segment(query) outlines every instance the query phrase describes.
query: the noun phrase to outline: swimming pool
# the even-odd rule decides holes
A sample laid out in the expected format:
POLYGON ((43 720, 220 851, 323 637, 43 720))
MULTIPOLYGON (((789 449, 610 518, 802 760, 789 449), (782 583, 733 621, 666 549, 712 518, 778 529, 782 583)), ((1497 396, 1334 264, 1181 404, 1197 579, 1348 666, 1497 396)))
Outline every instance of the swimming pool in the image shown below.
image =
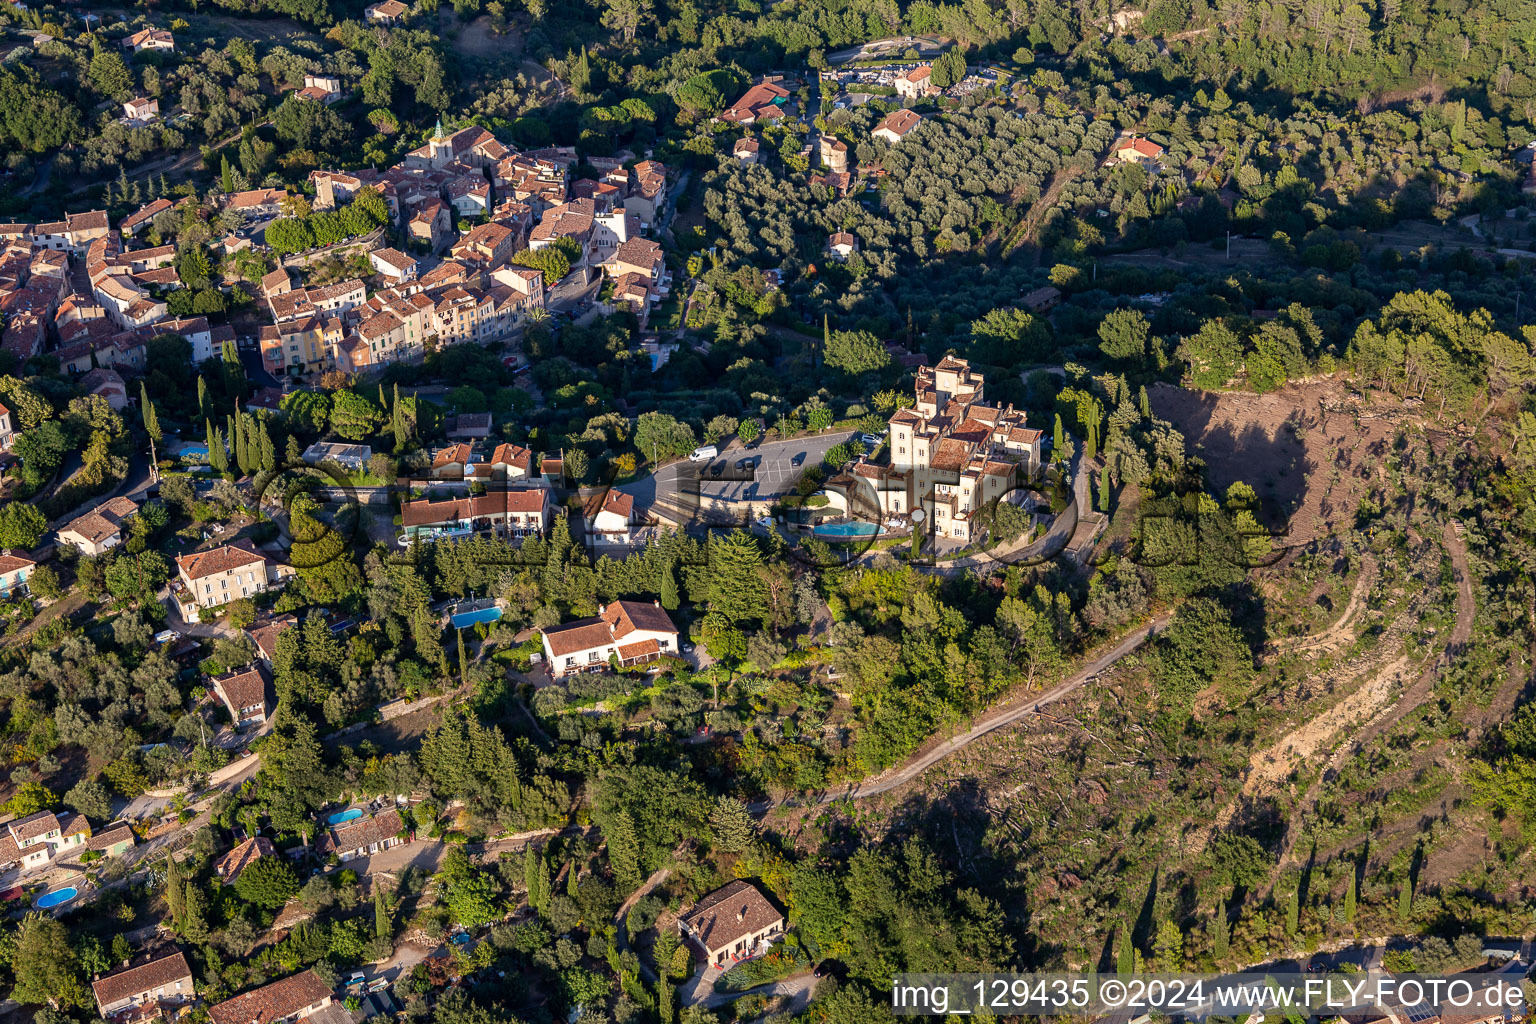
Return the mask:
POLYGON ((48 909, 67 903, 78 895, 77 887, 69 886, 39 896, 35 901, 35 907, 42 909, 48 909))
POLYGON ((836 523, 817 526, 812 531, 813 535, 820 537, 847 538, 872 537, 880 531, 879 524, 863 522, 849 522, 847 523, 836 523))
POLYGON ((502 610, 498 607, 492 607, 471 611, 457 613, 451 616, 451 623, 456 628, 465 628, 478 623, 498 621, 502 614, 502 610))
POLYGON ((363 816, 363 811, 359 808, 349 808, 345 810, 331 815, 327 819, 327 824, 334 826, 355 820, 363 816))

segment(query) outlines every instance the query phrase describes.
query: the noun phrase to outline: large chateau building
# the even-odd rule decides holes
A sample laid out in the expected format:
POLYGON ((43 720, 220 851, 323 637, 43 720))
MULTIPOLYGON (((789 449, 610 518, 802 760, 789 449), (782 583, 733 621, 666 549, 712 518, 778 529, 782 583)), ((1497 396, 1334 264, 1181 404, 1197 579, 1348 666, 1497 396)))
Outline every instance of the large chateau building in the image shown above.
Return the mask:
POLYGON ((1042 431, 1027 427, 1024 414, 1010 405, 1002 408, 986 404, 983 375, 973 371, 965 359, 947 356, 936 365, 919 367, 915 388, 915 405, 897 410, 890 419, 889 465, 878 465, 862 458, 851 470, 856 484, 850 496, 854 511, 878 511, 881 517, 892 514, 909 515, 920 509, 932 519, 935 536, 964 543, 972 542, 976 512, 1020 483, 1032 479, 1040 466, 1042 431))

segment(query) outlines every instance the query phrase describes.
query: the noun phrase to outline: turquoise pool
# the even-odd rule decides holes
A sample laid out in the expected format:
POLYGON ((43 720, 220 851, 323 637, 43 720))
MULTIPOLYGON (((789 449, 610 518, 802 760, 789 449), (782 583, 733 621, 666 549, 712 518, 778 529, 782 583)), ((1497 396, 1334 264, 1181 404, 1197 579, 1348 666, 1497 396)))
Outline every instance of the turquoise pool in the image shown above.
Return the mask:
POLYGON ((359 818, 363 816, 363 811, 359 808, 350 808, 343 811, 333 814, 327 818, 327 823, 333 826, 345 823, 359 818))
POLYGON ((815 527, 812 531, 813 535, 819 537, 850 538, 871 537, 878 533, 880 529, 879 524, 862 522, 828 524, 815 527))
POLYGON ((42 909, 48 909, 59 906, 72 900, 78 895, 78 889, 72 885, 39 896, 35 901, 35 907, 42 909))
POLYGON ((495 606, 478 610, 458 613, 451 616, 451 623, 456 628, 465 628, 478 623, 498 621, 502 614, 502 610, 495 606))

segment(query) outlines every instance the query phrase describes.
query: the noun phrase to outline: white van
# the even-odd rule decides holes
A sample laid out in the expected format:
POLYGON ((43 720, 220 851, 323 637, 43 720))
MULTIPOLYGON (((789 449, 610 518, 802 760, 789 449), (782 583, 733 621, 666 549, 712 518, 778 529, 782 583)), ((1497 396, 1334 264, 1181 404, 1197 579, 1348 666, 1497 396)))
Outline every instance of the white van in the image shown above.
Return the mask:
POLYGON ((697 463, 710 461, 718 457, 719 451, 717 445, 707 445, 695 449, 689 457, 690 461, 697 463))

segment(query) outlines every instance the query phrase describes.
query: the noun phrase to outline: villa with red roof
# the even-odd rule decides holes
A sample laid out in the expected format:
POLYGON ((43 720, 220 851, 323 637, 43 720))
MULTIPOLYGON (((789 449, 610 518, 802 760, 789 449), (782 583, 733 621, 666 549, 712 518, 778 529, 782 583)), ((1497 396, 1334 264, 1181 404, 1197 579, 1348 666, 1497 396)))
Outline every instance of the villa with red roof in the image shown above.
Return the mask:
POLYGON ((542 640, 547 662, 554 677, 559 678, 568 673, 599 670, 608 667, 611 658, 626 667, 656 660, 664 653, 675 653, 678 649, 678 630, 666 612, 656 603, 621 600, 599 609, 599 616, 579 620, 542 631, 542 640))
POLYGON ((774 83, 764 82, 753 86, 738 100, 718 116, 720 120, 743 125, 750 125, 762 121, 771 121, 780 119, 784 116, 783 105, 790 95, 786 89, 774 83))
POLYGON ((216 608, 243 597, 250 597, 284 583, 294 572, 292 567, 277 563, 258 552, 246 541, 177 556, 178 577, 172 590, 185 618, 195 617, 200 609, 216 608))

